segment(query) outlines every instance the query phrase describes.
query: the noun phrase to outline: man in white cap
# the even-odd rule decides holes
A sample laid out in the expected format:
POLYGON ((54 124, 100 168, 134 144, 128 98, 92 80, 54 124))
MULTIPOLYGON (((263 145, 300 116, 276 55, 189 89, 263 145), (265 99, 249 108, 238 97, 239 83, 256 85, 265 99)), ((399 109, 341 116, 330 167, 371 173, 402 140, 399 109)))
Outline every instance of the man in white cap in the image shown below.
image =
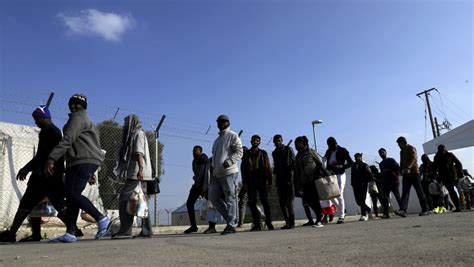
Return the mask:
POLYGON ((242 144, 238 134, 230 130, 230 121, 228 116, 224 115, 220 115, 217 119, 217 125, 220 131, 219 136, 213 144, 212 153, 213 154, 211 163, 213 170, 210 181, 209 188, 209 198, 219 212, 227 222, 227 226, 221 234, 224 235, 235 233, 236 221, 236 183, 238 172, 238 167, 237 163, 241 158, 243 154, 242 144))

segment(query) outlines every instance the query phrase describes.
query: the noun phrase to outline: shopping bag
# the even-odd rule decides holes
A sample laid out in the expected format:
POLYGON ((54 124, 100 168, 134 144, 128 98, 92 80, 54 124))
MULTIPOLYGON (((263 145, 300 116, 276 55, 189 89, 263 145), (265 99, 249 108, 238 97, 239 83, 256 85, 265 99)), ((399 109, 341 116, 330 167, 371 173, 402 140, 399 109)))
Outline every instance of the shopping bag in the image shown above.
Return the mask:
POLYGON ((369 190, 369 194, 378 194, 379 192, 378 188, 375 182, 376 181, 373 181, 369 182, 368 186, 369 190))
POLYGON ((142 218, 147 218, 148 216, 148 205, 147 200, 142 188, 141 183, 138 183, 131 195, 127 203, 127 208, 126 206, 127 212, 131 215, 136 216, 142 218))
MULTIPOLYGON (((105 214, 105 209, 99 193, 99 188, 98 184, 88 186, 83 192, 83 196, 84 194, 91 202, 101 214, 105 214)), ((85 221, 92 223, 96 222, 94 218, 89 214, 84 211, 81 211, 81 218, 85 221)))
POLYGON ((337 181, 337 176, 335 175, 331 175, 329 176, 320 178, 315 180, 315 182, 317 190, 319 197, 320 200, 328 200, 336 198, 340 196, 340 192, 339 187, 337 181))
POLYGON ((49 203, 49 199, 46 197, 34 208, 30 211, 29 216, 32 217, 55 217, 57 213, 57 212, 50 202, 49 203))

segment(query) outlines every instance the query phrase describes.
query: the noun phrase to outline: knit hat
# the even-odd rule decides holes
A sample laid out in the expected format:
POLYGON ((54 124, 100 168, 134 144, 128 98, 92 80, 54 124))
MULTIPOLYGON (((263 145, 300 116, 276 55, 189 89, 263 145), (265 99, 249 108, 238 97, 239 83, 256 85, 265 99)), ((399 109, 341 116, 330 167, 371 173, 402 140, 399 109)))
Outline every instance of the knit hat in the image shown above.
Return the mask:
POLYGON ((217 119, 217 121, 230 121, 228 116, 226 115, 220 115, 217 119))
POLYGON ((85 109, 87 109, 87 97, 85 95, 81 94, 74 94, 69 100, 68 106, 69 105, 73 104, 77 104, 81 105, 85 109))
POLYGON ((41 105, 35 109, 32 114, 33 117, 38 118, 42 118, 49 119, 51 118, 51 114, 47 106, 45 105, 41 105))

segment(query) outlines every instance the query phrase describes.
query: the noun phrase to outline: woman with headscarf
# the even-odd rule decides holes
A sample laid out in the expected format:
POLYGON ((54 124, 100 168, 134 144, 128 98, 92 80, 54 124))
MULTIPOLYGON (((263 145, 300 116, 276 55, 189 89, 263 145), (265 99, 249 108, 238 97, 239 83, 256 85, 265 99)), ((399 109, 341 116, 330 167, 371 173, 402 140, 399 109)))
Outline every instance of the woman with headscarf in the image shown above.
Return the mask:
MULTIPOLYGON (((121 191, 119 199, 120 230, 112 236, 117 239, 132 237, 132 226, 134 216, 127 213, 127 203, 138 184, 141 185, 143 192, 147 192, 146 181, 152 180, 152 169, 147 138, 145 133, 142 128, 139 118, 135 115, 129 115, 124 120, 122 144, 119 154, 118 164, 116 172, 119 179, 125 179, 125 183, 121 191)), ((151 222, 149 215, 147 218, 142 219, 141 231, 138 237, 151 237, 152 233, 151 222)))

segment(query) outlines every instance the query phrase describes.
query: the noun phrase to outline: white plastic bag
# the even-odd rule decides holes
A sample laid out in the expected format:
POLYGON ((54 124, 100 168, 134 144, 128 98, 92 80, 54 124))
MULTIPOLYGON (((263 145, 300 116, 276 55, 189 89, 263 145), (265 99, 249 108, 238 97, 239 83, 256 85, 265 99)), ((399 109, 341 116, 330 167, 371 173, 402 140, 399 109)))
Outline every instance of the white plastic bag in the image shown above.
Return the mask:
POLYGON ((126 209, 129 214, 135 216, 142 218, 147 218, 148 216, 148 205, 147 201, 146 196, 144 193, 140 182, 135 188, 130 197, 127 203, 127 205, 126 209))
MULTIPOLYGON (((98 184, 93 184, 95 185, 90 185, 83 191, 83 195, 87 197, 97 209, 101 214, 105 214, 105 209, 102 201, 99 194, 99 188, 98 184)), ((81 211, 81 218, 85 221, 89 222, 94 223, 95 221, 92 216, 84 211, 81 211)))

